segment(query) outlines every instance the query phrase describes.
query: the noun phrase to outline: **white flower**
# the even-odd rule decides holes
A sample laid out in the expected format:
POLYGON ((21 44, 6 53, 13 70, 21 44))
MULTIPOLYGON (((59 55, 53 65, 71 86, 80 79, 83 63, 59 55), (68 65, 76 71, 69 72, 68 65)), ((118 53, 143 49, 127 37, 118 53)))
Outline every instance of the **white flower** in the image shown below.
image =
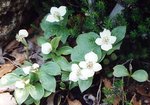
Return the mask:
POLYGON ((92 77, 94 74, 96 72, 102 69, 102 67, 98 62, 97 64, 98 58, 98 57, 94 52, 90 52, 86 54, 84 58, 85 58, 85 61, 81 61, 79 64, 79 65, 83 70, 83 72, 82 73, 88 77, 92 77))
POLYGON ((105 50, 103 51, 107 51, 111 49, 112 49, 112 44, 114 44, 117 38, 115 37, 117 36, 111 36, 111 34, 110 30, 104 29, 104 31, 102 32, 100 32, 100 37, 102 38, 97 38, 95 41, 96 44, 101 46, 101 49, 105 50))
POLYGON ((25 84, 23 80, 19 80, 21 81, 16 81, 15 86, 15 87, 20 88, 20 89, 25 88, 25 84))
POLYGON ((63 20, 63 17, 66 13, 66 6, 60 6, 59 8, 55 7, 52 7, 50 10, 50 14, 47 16, 46 21, 53 22, 60 22, 58 21, 63 20))
POLYGON ((83 74, 83 70, 81 70, 79 66, 76 64, 72 64, 71 69, 72 71, 69 75, 69 80, 74 81, 72 82, 77 82, 79 79, 84 80, 88 79, 88 77, 87 76, 83 74))
POLYGON ((41 45, 41 52, 44 54, 48 54, 52 51, 52 47, 50 43, 47 42, 41 45))
POLYGON ((22 42, 25 37, 28 37, 29 33, 26 31, 28 30, 22 29, 20 30, 19 31, 17 35, 16 34, 16 39, 18 42, 22 42))
POLYGON ((32 67, 34 70, 39 68, 39 64, 35 63, 32 65, 32 67))
POLYGON ((22 69, 25 74, 29 74, 31 70, 31 66, 25 66, 27 67, 23 67, 22 69))

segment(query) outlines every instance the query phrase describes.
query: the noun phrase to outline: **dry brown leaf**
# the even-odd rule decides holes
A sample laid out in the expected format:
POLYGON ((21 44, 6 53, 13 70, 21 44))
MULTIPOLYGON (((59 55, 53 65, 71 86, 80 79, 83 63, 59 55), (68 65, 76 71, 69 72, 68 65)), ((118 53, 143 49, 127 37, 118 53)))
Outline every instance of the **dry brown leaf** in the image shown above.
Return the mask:
POLYGON ((141 94, 143 96, 150 97, 150 91, 147 90, 150 88, 150 84, 147 85, 141 85, 140 87, 140 85, 136 87, 136 89, 137 93, 141 94))
POLYGON ((19 44, 20 43, 15 40, 12 41, 5 47, 4 52, 9 52, 14 50, 12 49, 15 49, 19 44))
POLYGON ((20 64, 22 64, 26 58, 25 53, 18 53, 17 49, 16 51, 15 49, 12 53, 12 57, 13 55, 15 57, 15 61, 13 62, 20 64))
POLYGON ((0 95, 0 105, 17 105, 17 104, 13 96, 9 93, 3 93, 1 94, 0 95))
POLYGON ((112 84, 110 80, 106 78, 102 80, 104 81, 103 82, 105 87, 110 89, 111 87, 112 89, 112 84))
POLYGON ((14 50, 12 54, 16 59, 14 60, 16 61, 9 62, 11 61, 7 61, 6 64, 1 65, 0 68, 0 77, 1 77, 6 74, 11 72, 17 67, 14 65, 19 65, 23 63, 25 59, 25 54, 21 53, 21 54, 16 51, 18 50, 14 50), (12 64, 12 62, 13 62, 13 63, 12 64))
POLYGON ((68 104, 71 105, 82 105, 80 101, 76 100, 73 100, 73 101, 68 98, 67 97, 68 104))
POLYGON ((3 64, 0 68, 0 77, 1 77, 6 74, 12 71, 15 67, 13 64, 3 64))
POLYGON ((120 99, 117 95, 114 100, 113 105, 119 105, 120 99))

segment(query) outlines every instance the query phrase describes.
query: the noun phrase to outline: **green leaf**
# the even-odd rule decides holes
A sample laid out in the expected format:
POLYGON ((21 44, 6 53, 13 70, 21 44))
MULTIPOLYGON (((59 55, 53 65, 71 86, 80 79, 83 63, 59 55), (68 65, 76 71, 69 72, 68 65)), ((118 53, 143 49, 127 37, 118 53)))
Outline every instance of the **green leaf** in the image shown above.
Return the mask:
POLYGON ((88 33, 86 33, 79 35, 79 37, 77 39, 77 46, 73 48, 71 55, 71 60, 75 62, 79 62, 83 60, 84 60, 84 58, 85 54, 91 51, 95 52, 98 56, 99 60, 100 58, 101 60, 102 54, 100 47, 96 45, 95 41, 97 37, 98 38, 99 37, 96 33, 92 32, 88 33))
POLYGON ((46 38, 42 36, 41 36, 37 38, 37 42, 40 47, 42 44, 47 42, 46 38))
POLYGON ((120 42, 118 43, 112 46, 114 47, 108 51, 107 54, 108 55, 112 54, 115 50, 119 50, 121 46, 122 42, 120 42))
POLYGON ((57 54, 60 55, 67 55, 71 54, 72 50, 72 47, 68 46, 65 46, 61 47, 59 50, 58 48, 57 54))
POLYGON ((138 70, 134 72, 131 76, 133 79, 139 82, 146 82, 144 81, 148 80, 148 73, 144 70, 140 69, 142 70, 138 70))
POLYGON ((19 105, 20 105, 28 98, 29 94, 29 93, 26 88, 22 89, 15 89, 14 95, 16 100, 19 105))
POLYGON ((54 59, 54 60, 60 67, 63 71, 71 71, 71 65, 67 60, 67 59, 61 56, 57 57, 57 55, 54 59))
POLYGON ((73 89, 73 88, 78 86, 78 82, 70 82, 69 85, 69 90, 73 89))
POLYGON ((42 87, 48 91, 55 92, 56 85, 56 81, 54 77, 42 71, 39 71, 38 73, 39 79, 41 83, 42 87))
POLYGON ((38 83, 34 85, 34 86, 30 84, 27 88, 31 96, 34 100, 39 101, 44 95, 44 90, 42 86, 40 86, 42 85, 38 83))
POLYGON ((27 75, 23 72, 22 68, 17 68, 13 71, 11 72, 15 74, 18 76, 18 75, 21 76, 19 75, 25 76, 27 75))
POLYGON ((113 68, 114 70, 113 75, 116 77, 121 77, 128 76, 129 75, 128 71, 126 67, 122 65, 118 65, 113 68))
POLYGON ((54 75, 55 76, 61 74, 61 70, 58 64, 54 62, 49 61, 51 62, 48 62, 42 65, 40 69, 45 72, 49 74, 50 75, 54 75))
POLYGON ((45 90, 44 96, 42 97, 47 97, 51 94, 53 93, 50 91, 45 90))
POLYGON ((57 48, 61 39, 61 37, 56 37, 52 39, 51 42, 52 47, 53 51, 56 51, 57 48))
POLYGON ((112 30, 112 35, 117 37, 117 39, 115 43, 115 44, 119 42, 124 39, 126 31, 126 26, 119 26, 115 28, 112 30))
POLYGON ((17 81, 20 80, 19 76, 14 73, 10 73, 5 75, 0 79, 0 87, 12 85, 17 81))
POLYGON ((64 71, 63 73, 62 71, 61 80, 64 81, 68 81, 69 80, 69 76, 70 72, 68 72, 64 71))
POLYGON ((68 29, 67 29, 65 25, 67 24, 61 24, 61 22, 59 23, 51 23, 47 21, 46 20, 47 14, 43 19, 40 25, 43 31, 44 31, 44 35, 47 39, 51 37, 52 35, 61 36, 62 37, 61 40, 64 44, 65 43, 67 39, 70 34, 68 29))
POLYGON ((82 92, 83 92, 89 88, 92 84, 93 78, 92 77, 87 80, 80 80, 78 81, 79 87, 81 91, 82 92))

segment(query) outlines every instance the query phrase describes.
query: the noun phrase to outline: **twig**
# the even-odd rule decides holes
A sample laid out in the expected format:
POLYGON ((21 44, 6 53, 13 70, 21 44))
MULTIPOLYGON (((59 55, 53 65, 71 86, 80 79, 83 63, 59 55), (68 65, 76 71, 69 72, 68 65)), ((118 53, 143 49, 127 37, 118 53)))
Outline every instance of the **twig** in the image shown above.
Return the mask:
POLYGON ((125 62, 121 64, 124 65, 128 63, 129 61, 130 63, 131 65, 131 63, 133 60, 134 59, 130 59, 125 62))
POLYGON ((102 78, 100 81, 99 88, 98 89, 96 98, 98 103, 96 104, 99 105, 100 104, 101 98, 101 90, 102 82, 102 78))
POLYGON ((131 100, 130 99, 130 103, 132 103, 134 98, 135 98, 136 94, 135 92, 131 100))
POLYGON ((6 57, 2 57, 7 60, 15 66, 15 67, 20 68, 17 64, 8 58, 6 57))

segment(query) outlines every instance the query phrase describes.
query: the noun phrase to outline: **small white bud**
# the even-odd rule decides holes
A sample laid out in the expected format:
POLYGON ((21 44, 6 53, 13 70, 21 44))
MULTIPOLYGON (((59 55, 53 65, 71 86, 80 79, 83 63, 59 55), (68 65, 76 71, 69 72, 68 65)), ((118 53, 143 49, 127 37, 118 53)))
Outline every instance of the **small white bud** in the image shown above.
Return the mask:
POLYGON ((48 54, 52 51, 52 47, 50 43, 47 42, 41 45, 41 52, 44 54, 48 54))

